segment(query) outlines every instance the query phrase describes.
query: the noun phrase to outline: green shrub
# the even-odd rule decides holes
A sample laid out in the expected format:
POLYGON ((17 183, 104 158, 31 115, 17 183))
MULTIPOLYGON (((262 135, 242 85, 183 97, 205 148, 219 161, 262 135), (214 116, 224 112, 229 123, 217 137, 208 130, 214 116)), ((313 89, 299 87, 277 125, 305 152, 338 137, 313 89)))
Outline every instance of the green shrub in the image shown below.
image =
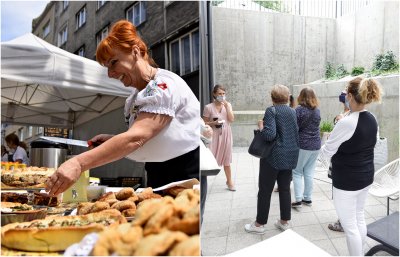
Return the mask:
POLYGON ((332 121, 325 120, 320 123, 320 132, 330 132, 332 131, 334 126, 332 121))
POLYGON ((340 64, 336 70, 336 72, 335 76, 340 79, 341 78, 342 78, 348 75, 349 74, 347 70, 345 68, 343 64, 341 64, 341 66, 340 64))
POLYGON ((334 77, 335 73, 336 73, 335 69, 332 64, 333 63, 327 62, 325 69, 325 78, 330 78, 334 77))
POLYGON ((351 70, 351 75, 353 76, 357 76, 363 74, 365 71, 364 67, 353 67, 352 72, 351 70))
POLYGON ((390 73, 390 71, 397 71, 399 68, 399 64, 396 59, 396 57, 392 51, 388 51, 384 54, 380 54, 376 55, 371 73, 374 75, 378 75, 384 73, 390 73))

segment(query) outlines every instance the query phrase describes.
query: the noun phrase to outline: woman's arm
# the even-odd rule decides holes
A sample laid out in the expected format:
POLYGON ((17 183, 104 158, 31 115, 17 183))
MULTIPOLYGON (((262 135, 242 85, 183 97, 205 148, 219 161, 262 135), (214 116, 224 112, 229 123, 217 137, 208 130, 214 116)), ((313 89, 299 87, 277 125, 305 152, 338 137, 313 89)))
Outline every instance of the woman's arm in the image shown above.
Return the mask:
POLYGON ((208 117, 204 116, 203 115, 203 119, 205 123, 205 125, 213 126, 218 125, 218 121, 211 121, 208 117))
POLYGON ((56 195, 63 192, 73 184, 79 177, 82 171, 97 167, 120 159, 136 150, 145 144, 149 140, 155 136, 166 126, 171 122, 172 117, 166 115, 150 113, 140 113, 131 128, 125 132, 114 136, 97 147, 93 149, 76 156, 62 164, 46 183, 46 191, 49 191, 49 195, 56 195))
POLYGON ((228 122, 232 123, 234 120, 234 116, 232 106, 229 102, 225 101, 223 103, 226 109, 227 113, 228 122))
POLYGON ((276 136, 276 124, 275 115, 272 109, 273 108, 267 108, 266 112, 265 113, 263 121, 264 121, 263 128, 261 131, 266 141, 272 141, 276 136))

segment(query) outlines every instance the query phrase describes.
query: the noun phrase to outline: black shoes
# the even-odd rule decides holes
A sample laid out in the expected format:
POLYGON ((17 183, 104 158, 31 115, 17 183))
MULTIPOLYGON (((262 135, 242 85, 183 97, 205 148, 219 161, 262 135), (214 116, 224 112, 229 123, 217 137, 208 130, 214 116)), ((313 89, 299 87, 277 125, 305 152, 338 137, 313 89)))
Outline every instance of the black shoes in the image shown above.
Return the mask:
POLYGON ((301 200, 303 201, 294 202, 291 204, 292 208, 301 208, 302 206, 302 204, 309 206, 312 206, 312 202, 311 200, 307 201, 308 200, 301 200))
POLYGON ((291 204, 292 208, 301 208, 302 206, 302 202, 300 201, 298 202, 294 202, 291 204))
POLYGON ((311 200, 307 201, 308 200, 302 200, 301 202, 306 205, 308 206, 312 206, 312 201, 311 200))

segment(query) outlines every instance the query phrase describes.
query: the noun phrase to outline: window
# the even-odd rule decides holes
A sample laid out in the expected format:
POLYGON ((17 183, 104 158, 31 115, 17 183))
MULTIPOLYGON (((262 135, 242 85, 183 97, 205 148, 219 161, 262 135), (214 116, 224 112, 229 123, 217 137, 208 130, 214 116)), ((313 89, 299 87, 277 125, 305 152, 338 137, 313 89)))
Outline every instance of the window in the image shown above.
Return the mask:
POLYGON ((37 127, 36 130, 36 135, 41 135, 43 132, 43 127, 37 127))
POLYGON ((135 4, 127 10, 126 15, 126 19, 131 22, 136 26, 140 25, 142 23, 146 20, 146 2, 141 1, 135 4))
POLYGON ((179 44, 179 40, 171 44, 171 71, 176 72, 174 73, 180 74, 180 59, 179 44))
POLYGON ((27 132, 28 136, 27 134, 28 139, 30 137, 32 137, 33 133, 33 127, 32 126, 28 126, 28 134, 27 132))
POLYGON ((67 27, 69 26, 65 25, 58 34, 58 44, 57 46, 59 47, 65 44, 67 41, 68 34, 67 29, 67 27))
POLYGON ((96 34, 96 45, 98 45, 106 36, 107 38, 108 32, 108 26, 104 27, 101 31, 96 34))
POLYGON ((50 22, 49 20, 43 28, 43 38, 47 36, 50 32, 50 22))
POLYGON ((68 6, 69 5, 69 1, 63 1, 63 10, 65 10, 68 6))
POLYGON ((199 60, 200 52, 199 43, 200 45, 199 36, 199 31, 196 31, 192 33, 192 53, 193 61, 192 59, 193 65, 193 70, 199 70, 199 60))
POLYGON ((76 30, 83 26, 86 22, 86 6, 84 6, 76 15, 76 30))
POLYGON ((199 46, 199 31, 197 30, 189 33, 175 40, 170 43, 170 67, 171 71, 176 73, 179 75, 184 75, 190 73, 194 71, 199 70, 199 53, 200 55, 199 46))
POLYGON ((24 139, 24 130, 25 129, 22 128, 18 129, 18 136, 20 141, 23 141, 24 139))
POLYGON ((80 56, 85 57, 85 46, 83 46, 79 48, 78 51, 77 51, 74 53, 80 56))
POLYGON ((97 11, 99 9, 104 5, 106 5, 104 4, 108 1, 97 1, 97 11))

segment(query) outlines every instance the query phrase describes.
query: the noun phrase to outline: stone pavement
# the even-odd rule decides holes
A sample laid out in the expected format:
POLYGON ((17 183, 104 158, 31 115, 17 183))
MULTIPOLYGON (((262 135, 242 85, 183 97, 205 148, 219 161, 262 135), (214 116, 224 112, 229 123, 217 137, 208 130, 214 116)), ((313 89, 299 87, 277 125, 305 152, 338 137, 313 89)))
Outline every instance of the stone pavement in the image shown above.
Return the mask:
MULTIPOLYGON (((253 157, 247 153, 247 148, 233 148, 232 175, 237 191, 233 193, 227 189, 225 184, 226 180, 223 170, 216 176, 208 176, 208 191, 201 233, 201 241, 202 255, 209 256, 224 255, 246 247, 281 233, 272 223, 279 217, 279 206, 278 193, 274 192, 272 196, 269 218, 267 225, 268 231, 263 235, 251 234, 244 231, 244 225, 255 220, 258 188, 258 177, 259 159, 253 157)), ((333 256, 339 256, 348 255, 345 234, 341 232, 335 232, 328 229, 328 224, 336 221, 337 217, 332 200, 332 190, 331 181, 324 172, 316 172, 314 178, 313 203, 312 207, 303 206, 299 211, 292 209, 291 229, 333 256)), ((366 204, 365 213, 367 225, 368 224, 386 215, 386 198, 376 198, 369 195, 366 204)), ((365 252, 378 243, 368 237, 365 252)), ((398 200, 390 202, 391 212, 399 209, 398 200)), ((388 255, 380 251, 379 255, 388 255)), ((290 248, 290 241, 286 245, 290 248)), ((293 184, 292 187, 292 196, 293 200, 293 184)))

